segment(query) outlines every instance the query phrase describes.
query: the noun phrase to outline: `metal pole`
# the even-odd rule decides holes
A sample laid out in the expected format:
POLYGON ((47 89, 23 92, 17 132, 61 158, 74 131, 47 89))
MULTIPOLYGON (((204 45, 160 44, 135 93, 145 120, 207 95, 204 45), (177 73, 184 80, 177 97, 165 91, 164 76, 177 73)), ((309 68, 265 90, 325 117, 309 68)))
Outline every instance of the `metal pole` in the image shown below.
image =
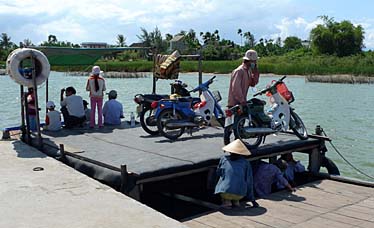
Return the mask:
MULTIPOLYGON (((198 64, 198 68, 199 76, 198 74, 199 85, 202 84, 202 61, 201 48, 199 52, 199 57, 198 62, 199 60, 198 64)), ((199 91, 200 96, 201 95, 201 91, 199 91)))
POLYGON ((126 165, 121 165, 121 182, 120 191, 123 193, 128 194, 127 190, 126 189, 127 184, 128 180, 128 176, 127 167, 126 165))
POLYGON ((25 99, 24 92, 24 86, 22 85, 20 85, 20 93, 21 109, 21 139, 24 143, 25 141, 26 128, 25 123, 25 110, 24 101, 25 103, 24 97, 25 99))
MULTIPOLYGON (((47 77, 46 84, 46 100, 45 104, 48 102, 49 98, 49 82, 48 84, 49 79, 47 77)), ((47 106, 46 109, 45 108, 46 111, 46 115, 48 111, 48 110, 47 106)))
POLYGON ((64 146, 64 144, 59 144, 60 155, 62 155, 60 157, 63 162, 66 158, 64 146))
POLYGON ((154 48, 152 49, 153 61, 153 81, 152 94, 155 94, 156 92, 156 84, 157 78, 155 77, 156 71, 155 73, 156 69, 156 49, 154 48))
POLYGON ((25 139, 27 144, 31 145, 30 127, 29 117, 28 106, 27 98, 28 94, 26 93, 24 93, 23 102, 25 113, 26 124, 25 133, 26 139, 25 139))
POLYGON ((37 143, 37 148, 40 149, 42 148, 42 141, 40 127, 40 119, 39 112, 38 97, 37 92, 36 73, 36 68, 34 55, 31 51, 31 56, 32 72, 33 88, 35 100, 36 117, 37 143))

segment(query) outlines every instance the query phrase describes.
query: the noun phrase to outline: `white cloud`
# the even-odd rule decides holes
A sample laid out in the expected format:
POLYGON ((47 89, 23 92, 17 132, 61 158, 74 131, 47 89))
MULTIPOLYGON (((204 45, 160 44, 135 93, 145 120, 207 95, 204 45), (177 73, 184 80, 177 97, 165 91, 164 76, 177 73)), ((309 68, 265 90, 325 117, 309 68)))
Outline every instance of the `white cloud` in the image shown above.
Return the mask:
MULTIPOLYGON (((0 0, 0 21, 7 21, 0 24, 0 32, 6 32, 17 43, 28 37, 35 43, 45 40, 49 34, 55 34, 59 40, 70 41, 74 43, 80 43, 86 41, 99 41, 114 43, 118 33, 126 36, 128 44, 138 41, 136 35, 140 34, 140 27, 152 30, 157 26, 164 36, 167 33, 175 34, 182 30, 194 29, 196 33, 210 31, 218 29, 222 38, 229 39, 239 43, 240 41, 237 31, 240 27, 244 32, 249 31, 255 35, 255 39, 280 37, 284 39, 288 36, 297 36, 303 39, 308 39, 310 30, 323 21, 315 18, 319 15, 330 15, 338 19, 336 14, 341 12, 341 18, 345 18, 343 6, 331 4, 318 5, 318 1, 301 3, 295 0, 239 0, 235 1, 227 0, 90 0, 0 0)), ((359 21, 365 29, 365 46, 374 48, 373 28, 371 27, 373 23, 372 14, 367 14, 367 19, 359 21)), ((362 18, 364 15, 356 14, 362 18)))
MULTIPOLYGON (((56 35, 58 40, 63 41, 68 41, 84 39, 87 35, 89 35, 85 28, 80 25, 80 24, 76 22, 71 19, 65 18, 61 18, 63 19, 53 21, 45 24, 39 25, 37 30, 35 31, 43 37, 47 39, 48 35, 52 34, 56 35)), ((38 43, 39 43, 43 41, 38 41, 38 43)))
POLYGON ((305 19, 301 17, 298 17, 294 19, 292 19, 285 17, 287 18, 283 18, 279 24, 275 24, 275 27, 280 31, 272 35, 272 38, 276 38, 279 37, 283 40, 289 36, 296 36, 304 40, 305 39, 309 39, 309 35, 311 30, 317 26, 317 25, 322 23, 323 22, 319 19, 314 20, 309 22, 305 19))
POLYGON ((360 25, 363 27, 365 33, 364 36, 365 37, 364 44, 366 48, 374 50, 374 27, 372 26, 374 22, 374 19, 370 19, 364 18, 366 19, 362 19, 358 22, 352 22, 355 26, 360 25))

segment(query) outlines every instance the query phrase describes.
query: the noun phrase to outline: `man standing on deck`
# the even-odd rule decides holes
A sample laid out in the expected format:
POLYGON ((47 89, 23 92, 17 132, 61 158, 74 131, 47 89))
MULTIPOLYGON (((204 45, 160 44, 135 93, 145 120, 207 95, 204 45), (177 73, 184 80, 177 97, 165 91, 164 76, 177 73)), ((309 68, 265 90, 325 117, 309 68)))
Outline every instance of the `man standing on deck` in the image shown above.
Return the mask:
POLYGON ((83 124, 86 118, 85 117, 85 113, 83 104, 83 100, 81 96, 77 96, 74 87, 69 87, 61 90, 60 98, 61 102, 61 113, 63 114, 65 127, 67 128, 71 128, 77 126, 83 126, 83 124), (65 92, 66 97, 62 96, 65 92))
MULTIPOLYGON (((254 87, 258 83, 259 79, 259 72, 257 66, 257 62, 258 56, 255 50, 249 49, 251 50, 247 50, 243 58, 243 63, 232 72, 231 77, 228 95, 228 103, 227 107, 230 108, 238 104, 242 105, 242 106, 246 107, 247 95, 249 87, 254 87)), ((224 140, 224 144, 226 145, 230 142, 231 128, 226 135, 225 133, 224 140)))

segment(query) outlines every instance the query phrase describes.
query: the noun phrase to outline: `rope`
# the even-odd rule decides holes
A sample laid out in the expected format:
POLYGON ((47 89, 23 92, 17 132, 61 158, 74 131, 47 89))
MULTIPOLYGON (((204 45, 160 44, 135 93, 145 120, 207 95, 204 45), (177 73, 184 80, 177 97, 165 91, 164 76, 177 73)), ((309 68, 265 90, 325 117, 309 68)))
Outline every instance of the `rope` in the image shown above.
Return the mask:
MULTIPOLYGON (((374 177, 366 173, 358 168, 345 158, 339 151, 332 142, 331 140, 330 143, 333 148, 342 159, 353 168, 360 173, 365 176, 369 178, 374 180, 374 177)), ((322 128, 322 132, 327 138, 327 135, 323 129, 322 128)))

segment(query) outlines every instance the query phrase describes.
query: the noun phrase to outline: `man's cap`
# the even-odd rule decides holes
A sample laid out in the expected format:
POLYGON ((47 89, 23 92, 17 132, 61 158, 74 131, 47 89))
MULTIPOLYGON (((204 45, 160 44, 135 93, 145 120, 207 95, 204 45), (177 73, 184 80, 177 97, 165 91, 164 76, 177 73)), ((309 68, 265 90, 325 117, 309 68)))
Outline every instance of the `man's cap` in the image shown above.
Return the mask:
POLYGON ((46 103, 46 107, 49 108, 54 108, 55 106, 54 102, 53 101, 49 101, 46 103))
POLYGON ((256 51, 252 49, 248 50, 247 50, 243 58, 245 60, 257 60, 259 58, 256 51))
POLYGON ((226 152, 228 152, 243 155, 251 155, 251 153, 245 145, 240 139, 236 139, 236 140, 225 146, 221 149, 224 150, 226 152))

